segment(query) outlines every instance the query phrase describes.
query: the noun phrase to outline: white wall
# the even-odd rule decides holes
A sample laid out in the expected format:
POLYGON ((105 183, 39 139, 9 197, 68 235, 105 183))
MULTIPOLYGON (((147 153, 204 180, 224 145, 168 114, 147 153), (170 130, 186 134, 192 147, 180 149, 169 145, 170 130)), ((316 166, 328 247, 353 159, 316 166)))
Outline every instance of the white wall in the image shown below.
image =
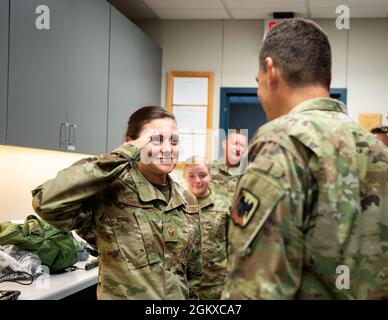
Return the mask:
POLYGON ((46 180, 54 178, 59 170, 69 166, 86 155, 77 154, 35 149, 0 145, 0 221, 24 219, 29 214, 34 214, 32 207, 32 198, 31 191, 46 180))
POLYGON ((219 109, 219 91, 222 81, 222 72, 223 22, 220 20, 206 20, 199 23, 196 21, 166 21, 150 22, 145 19, 146 26, 144 31, 150 35, 162 48, 163 52, 162 57, 162 77, 161 100, 161 105, 166 106, 166 75, 168 71, 211 71, 215 72, 214 83, 215 90, 214 95, 214 104, 213 127, 218 127, 219 109))
MULTIPOLYGON (((255 20, 230 20, 226 20, 223 25, 224 29, 222 63, 223 61, 222 80, 222 86, 227 87, 257 87, 256 79, 258 68, 258 53, 260 48, 260 44, 263 38, 263 22, 255 20)), ((219 99, 215 105, 215 106, 219 106, 219 99)))
MULTIPOLYGON (((382 113, 386 118, 388 115, 388 19, 369 19, 365 20, 356 20, 351 23, 351 30, 349 34, 348 74, 348 97, 349 113, 355 120, 360 112, 369 112, 382 113)), ((388 119, 384 118, 385 122, 388 126, 388 119)))
MULTIPOLYGON (((213 126, 217 128, 219 124, 220 87, 256 87, 255 78, 258 66, 258 52, 263 38, 264 20, 161 20, 157 21, 149 20, 135 20, 136 24, 163 48, 161 105, 166 105, 166 73, 170 71, 187 70, 215 71, 215 84, 213 126)), ((325 19, 316 20, 328 34, 331 43, 333 56, 332 81, 332 88, 348 88, 348 107, 350 116, 358 121, 358 114, 363 112, 382 113, 384 117, 388 116, 388 54, 388 18, 383 19, 351 19, 350 30, 338 30, 335 26, 335 20, 325 19)))

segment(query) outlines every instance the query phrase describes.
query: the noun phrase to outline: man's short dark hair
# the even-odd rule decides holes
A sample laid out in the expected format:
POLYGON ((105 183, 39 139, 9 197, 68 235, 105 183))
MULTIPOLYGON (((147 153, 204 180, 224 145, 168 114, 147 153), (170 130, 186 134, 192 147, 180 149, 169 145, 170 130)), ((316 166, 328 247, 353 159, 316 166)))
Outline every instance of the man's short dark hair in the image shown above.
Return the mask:
POLYGON ((274 26, 268 33, 265 38, 260 51, 260 66, 265 73, 265 59, 270 56, 275 64, 281 71, 283 77, 291 87, 300 87, 308 85, 321 85, 329 89, 331 81, 331 50, 329 41, 327 36, 321 28, 315 23, 309 20, 298 18, 286 20, 274 26))

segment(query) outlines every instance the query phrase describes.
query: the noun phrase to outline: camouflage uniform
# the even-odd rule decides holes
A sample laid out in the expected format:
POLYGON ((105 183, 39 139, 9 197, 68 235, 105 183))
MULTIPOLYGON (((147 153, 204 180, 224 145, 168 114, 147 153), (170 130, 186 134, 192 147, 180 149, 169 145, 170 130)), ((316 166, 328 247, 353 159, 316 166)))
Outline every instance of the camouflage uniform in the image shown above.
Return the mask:
POLYGON ((211 188, 211 193, 207 196, 203 198, 199 198, 198 201, 200 208, 200 220, 202 235, 202 271, 203 275, 200 295, 200 299, 213 300, 221 298, 221 294, 224 287, 226 274, 227 260, 227 254, 226 231, 229 218, 229 208, 224 206, 223 197, 217 194, 211 188))
POLYGON ((232 175, 233 170, 228 169, 225 163, 220 160, 216 160, 211 162, 210 167, 210 172, 212 176, 211 180, 211 184, 212 188, 216 191, 217 195, 221 196, 223 199, 223 207, 231 208, 233 200, 233 196, 235 191, 238 179, 241 175, 233 173, 232 175))
POLYGON ((388 299, 388 150, 372 135, 363 130, 346 115, 346 107, 338 101, 328 98, 306 100, 288 114, 270 122, 261 128, 252 141, 249 152, 249 164, 246 174, 241 178, 237 187, 231 218, 229 237, 230 250, 228 270, 230 275, 222 297, 227 299, 388 299), (345 272, 336 268, 342 265, 349 268, 349 290, 343 289, 345 272))
POLYGON ((38 214, 51 224, 63 230, 76 230, 82 235, 88 234, 95 235, 100 257, 99 282, 97 292, 98 299, 178 299, 197 298, 201 282, 201 238, 199 222, 199 208, 194 196, 180 187, 168 177, 171 188, 171 196, 168 205, 161 193, 142 175, 137 166, 139 151, 136 147, 123 145, 110 154, 84 159, 58 173, 57 177, 36 188, 33 192, 33 207, 38 214))

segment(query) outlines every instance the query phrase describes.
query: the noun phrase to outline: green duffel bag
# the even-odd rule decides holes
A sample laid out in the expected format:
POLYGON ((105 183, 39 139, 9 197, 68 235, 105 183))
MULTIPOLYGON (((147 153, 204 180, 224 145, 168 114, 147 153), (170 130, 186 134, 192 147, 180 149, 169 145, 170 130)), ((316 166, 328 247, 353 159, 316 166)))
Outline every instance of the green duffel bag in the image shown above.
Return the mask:
POLYGON ((65 268, 71 266, 78 261, 78 245, 72 233, 59 230, 33 215, 28 215, 23 225, 10 222, 4 222, 0 223, 0 245, 15 245, 20 249, 29 251, 38 254, 42 264, 47 266, 51 273, 58 273, 63 272, 65 268))

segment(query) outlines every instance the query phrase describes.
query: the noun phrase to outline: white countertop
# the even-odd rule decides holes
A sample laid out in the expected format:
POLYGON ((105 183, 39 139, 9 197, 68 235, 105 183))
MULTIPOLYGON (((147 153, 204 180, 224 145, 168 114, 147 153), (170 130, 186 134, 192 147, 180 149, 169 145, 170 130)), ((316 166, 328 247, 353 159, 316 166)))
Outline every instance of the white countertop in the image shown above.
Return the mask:
MULTIPOLYGON (((94 268, 89 270, 77 269, 74 271, 69 271, 59 274, 55 274, 47 276, 40 276, 30 285, 23 285, 13 282, 4 282, 0 283, 0 290, 19 290, 21 293, 18 300, 58 300, 82 290, 98 283, 98 267, 94 268)), ((80 268, 84 268, 85 264, 95 258, 91 255, 88 260, 76 263, 75 265, 80 268)))

